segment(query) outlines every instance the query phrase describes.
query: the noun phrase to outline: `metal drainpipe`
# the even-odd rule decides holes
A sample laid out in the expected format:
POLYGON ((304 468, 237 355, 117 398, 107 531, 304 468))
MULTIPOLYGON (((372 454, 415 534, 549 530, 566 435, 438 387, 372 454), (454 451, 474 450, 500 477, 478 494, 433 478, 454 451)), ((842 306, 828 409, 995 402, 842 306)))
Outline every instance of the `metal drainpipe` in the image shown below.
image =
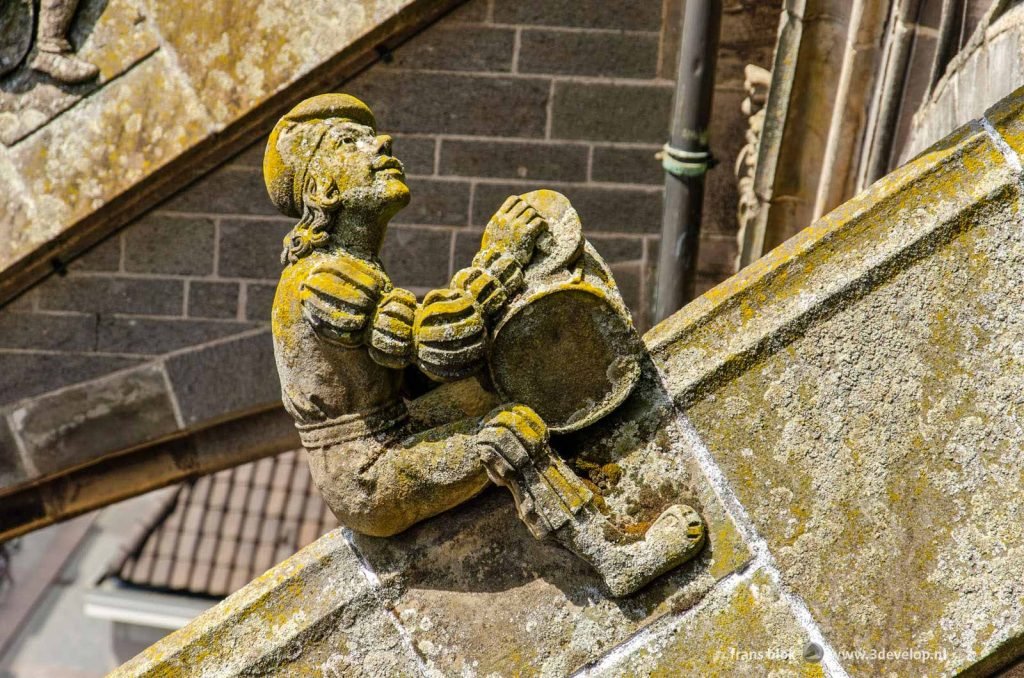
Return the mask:
POLYGON ((670 142, 664 146, 661 156, 666 175, 655 311, 655 321, 659 322, 692 298, 700 232, 704 187, 704 176, 711 162, 708 143, 708 132, 715 79, 715 69, 722 10, 721 0, 686 0, 683 20, 676 89, 673 103, 670 142))

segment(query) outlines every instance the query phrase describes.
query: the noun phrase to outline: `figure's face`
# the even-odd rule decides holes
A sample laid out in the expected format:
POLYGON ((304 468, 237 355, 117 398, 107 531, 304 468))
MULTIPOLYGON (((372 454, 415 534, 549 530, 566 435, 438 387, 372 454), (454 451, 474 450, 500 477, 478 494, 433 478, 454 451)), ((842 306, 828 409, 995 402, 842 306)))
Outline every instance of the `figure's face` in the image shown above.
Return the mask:
POLYGON ((391 153, 393 139, 386 135, 376 135, 371 127, 345 120, 326 121, 331 127, 324 137, 307 173, 318 181, 333 180, 342 209, 379 214, 389 218, 409 203, 409 190, 406 184, 403 166, 391 153))

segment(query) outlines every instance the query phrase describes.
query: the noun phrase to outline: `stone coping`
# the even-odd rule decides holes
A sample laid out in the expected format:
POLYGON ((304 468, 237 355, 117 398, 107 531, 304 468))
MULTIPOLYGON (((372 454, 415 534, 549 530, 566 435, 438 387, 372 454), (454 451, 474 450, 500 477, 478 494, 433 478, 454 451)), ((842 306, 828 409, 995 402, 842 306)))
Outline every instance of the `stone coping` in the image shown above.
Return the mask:
POLYGON ((456 5, 459 0, 354 0, 343 3, 319 0, 284 6, 271 0, 253 0, 241 11, 226 0, 200 4, 162 3, 151 5, 134 0, 83 3, 82 23, 94 23, 93 36, 73 36, 85 55, 102 69, 98 83, 60 89, 20 72, 12 77, 31 80, 14 89, 29 93, 0 97, 4 120, 14 115, 45 123, 38 129, 2 129, 9 147, 0 145, 0 182, 10 189, 0 199, 0 225, 12 247, 0 251, 0 305, 6 302, 192 180, 199 177, 253 141, 294 102, 351 76, 380 57, 375 48, 394 46, 456 5))

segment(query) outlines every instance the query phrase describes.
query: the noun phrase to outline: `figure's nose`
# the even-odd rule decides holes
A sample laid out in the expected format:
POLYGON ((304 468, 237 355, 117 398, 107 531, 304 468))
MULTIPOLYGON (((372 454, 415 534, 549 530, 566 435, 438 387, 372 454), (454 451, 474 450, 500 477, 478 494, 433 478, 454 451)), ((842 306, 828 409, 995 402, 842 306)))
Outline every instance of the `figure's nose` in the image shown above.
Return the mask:
POLYGON ((392 155, 392 146, 393 140, 390 135, 378 135, 375 140, 378 154, 388 155, 392 155))

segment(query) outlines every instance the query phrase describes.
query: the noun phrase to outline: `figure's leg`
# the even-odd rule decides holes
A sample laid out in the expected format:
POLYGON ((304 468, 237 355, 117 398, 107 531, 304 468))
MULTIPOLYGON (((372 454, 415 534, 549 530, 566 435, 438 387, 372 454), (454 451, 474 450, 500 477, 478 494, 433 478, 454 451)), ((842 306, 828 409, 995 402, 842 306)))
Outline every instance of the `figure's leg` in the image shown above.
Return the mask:
POLYGON ((478 419, 466 419, 403 438, 397 435, 363 438, 323 448, 308 450, 311 473, 326 502, 341 524, 361 533, 373 536, 389 536, 399 533, 418 522, 461 504, 488 486, 488 478, 473 441, 480 425, 478 419))
POLYGON ((593 496, 583 483, 549 447, 545 424, 530 408, 519 405, 502 407, 492 413, 478 438, 478 443, 488 474, 495 483, 506 487, 512 492, 520 517, 537 538, 549 537, 591 564, 603 578, 613 596, 623 596, 635 591, 658 576, 682 564, 697 554, 705 541, 705 526, 697 512, 684 504, 673 505, 664 511, 640 540, 631 541, 598 510, 592 501, 593 496))
POLYGON ((73 49, 66 37, 79 0, 41 0, 37 38, 37 54, 32 63, 32 68, 46 73, 56 79, 69 84, 84 82, 96 77, 100 71, 96 66, 73 55, 73 49))

